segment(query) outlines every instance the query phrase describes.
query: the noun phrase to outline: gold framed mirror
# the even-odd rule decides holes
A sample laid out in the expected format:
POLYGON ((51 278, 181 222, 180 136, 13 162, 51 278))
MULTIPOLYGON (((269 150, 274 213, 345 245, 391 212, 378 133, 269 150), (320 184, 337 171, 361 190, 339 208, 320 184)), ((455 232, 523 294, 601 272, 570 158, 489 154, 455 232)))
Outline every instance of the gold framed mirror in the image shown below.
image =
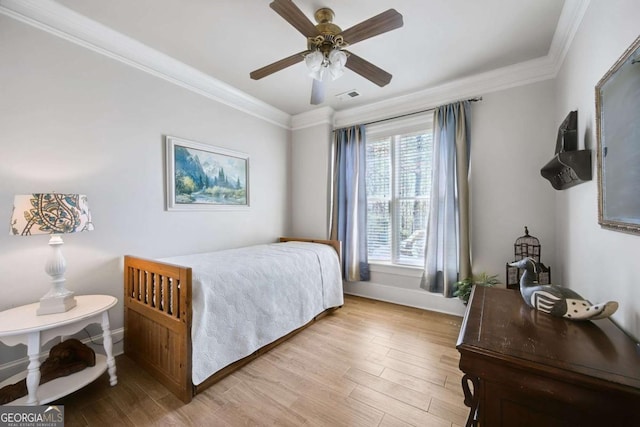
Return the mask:
POLYGON ((639 36, 597 84, 595 89, 596 99, 597 165, 598 179, 598 222, 603 227, 619 231, 640 234, 640 38, 639 36))

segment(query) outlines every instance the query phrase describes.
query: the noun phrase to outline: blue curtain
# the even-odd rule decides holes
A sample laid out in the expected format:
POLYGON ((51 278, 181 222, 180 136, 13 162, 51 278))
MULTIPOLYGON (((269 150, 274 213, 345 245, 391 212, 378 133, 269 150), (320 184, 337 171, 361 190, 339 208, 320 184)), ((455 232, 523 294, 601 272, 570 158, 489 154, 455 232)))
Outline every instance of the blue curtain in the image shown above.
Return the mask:
POLYGON ((366 228, 366 166, 365 127, 361 125, 335 130, 333 145, 333 190, 330 231, 330 238, 340 240, 342 244, 342 266, 343 278, 349 281, 369 281, 369 269, 367 255, 366 228))
POLYGON ((452 297, 455 282, 471 276, 469 229, 469 195, 468 182, 470 143, 469 134, 470 101, 463 101, 436 108, 434 112, 434 146, 432 180, 430 211, 427 226, 427 237, 425 253, 425 269, 420 286, 428 291, 441 293, 447 297, 452 297))

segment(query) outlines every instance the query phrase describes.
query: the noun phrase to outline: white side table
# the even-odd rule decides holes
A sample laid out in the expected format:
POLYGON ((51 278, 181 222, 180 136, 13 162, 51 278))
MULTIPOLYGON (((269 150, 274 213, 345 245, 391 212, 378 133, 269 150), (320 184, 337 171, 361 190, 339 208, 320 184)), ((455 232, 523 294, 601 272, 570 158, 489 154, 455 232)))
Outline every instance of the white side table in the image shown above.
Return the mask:
MULTIPOLYGON (((10 402, 9 405, 40 405, 58 399, 83 387, 96 379, 108 369, 111 386, 117 385, 115 360, 112 353, 112 340, 108 312, 118 301, 115 297, 104 295, 76 295, 77 306, 66 312, 39 316, 35 314, 40 303, 35 303, 13 308, 0 313, 0 341, 9 346, 24 344, 28 347, 27 353, 29 360, 26 376, 28 395, 10 402), (103 331, 103 340, 106 357, 96 353, 96 365, 65 377, 61 377, 40 385, 40 364, 39 355, 42 345, 54 338, 73 335, 92 323, 100 323, 103 331)), ((0 382, 0 388, 17 382, 26 377, 24 372, 0 382)))

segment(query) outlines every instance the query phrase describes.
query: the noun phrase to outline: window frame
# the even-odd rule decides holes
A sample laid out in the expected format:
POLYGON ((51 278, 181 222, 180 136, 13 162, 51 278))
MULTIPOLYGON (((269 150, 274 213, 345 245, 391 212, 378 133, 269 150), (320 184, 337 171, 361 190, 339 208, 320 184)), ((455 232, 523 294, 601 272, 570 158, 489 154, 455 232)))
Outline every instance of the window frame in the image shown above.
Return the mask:
POLYGON ((430 130, 433 135, 433 114, 421 114, 404 118, 367 125, 366 130, 366 136, 367 142, 370 141, 390 138, 392 147, 391 150, 391 192, 389 205, 390 209, 391 248, 390 261, 378 260, 369 260, 370 264, 375 265, 388 266, 396 268, 413 269, 421 268, 422 267, 414 264, 399 263, 400 258, 398 250, 400 241, 398 242, 399 237, 396 231, 399 219, 396 210, 398 203, 406 198, 400 197, 397 193, 397 175, 396 171, 398 163, 396 156, 396 150, 393 146, 396 142, 396 138, 423 132, 427 134, 430 130))

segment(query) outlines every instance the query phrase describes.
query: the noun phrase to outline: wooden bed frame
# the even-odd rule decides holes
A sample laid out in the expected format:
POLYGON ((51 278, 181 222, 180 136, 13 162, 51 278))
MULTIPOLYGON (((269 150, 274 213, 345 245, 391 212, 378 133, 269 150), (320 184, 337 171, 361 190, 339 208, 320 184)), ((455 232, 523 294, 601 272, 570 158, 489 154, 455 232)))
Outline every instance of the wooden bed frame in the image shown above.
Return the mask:
MULTIPOLYGON (((190 267, 175 265, 129 256, 124 257, 124 350, 125 354, 150 373, 185 403, 190 402, 195 395, 308 326, 333 309, 321 313, 310 322, 248 356, 222 369, 197 386, 193 385, 191 376, 192 368, 192 347, 191 336, 192 314, 192 271, 190 267)), ((280 238, 280 242, 293 241, 303 241, 330 245, 335 249, 341 260, 341 241, 288 238, 280 238)))

